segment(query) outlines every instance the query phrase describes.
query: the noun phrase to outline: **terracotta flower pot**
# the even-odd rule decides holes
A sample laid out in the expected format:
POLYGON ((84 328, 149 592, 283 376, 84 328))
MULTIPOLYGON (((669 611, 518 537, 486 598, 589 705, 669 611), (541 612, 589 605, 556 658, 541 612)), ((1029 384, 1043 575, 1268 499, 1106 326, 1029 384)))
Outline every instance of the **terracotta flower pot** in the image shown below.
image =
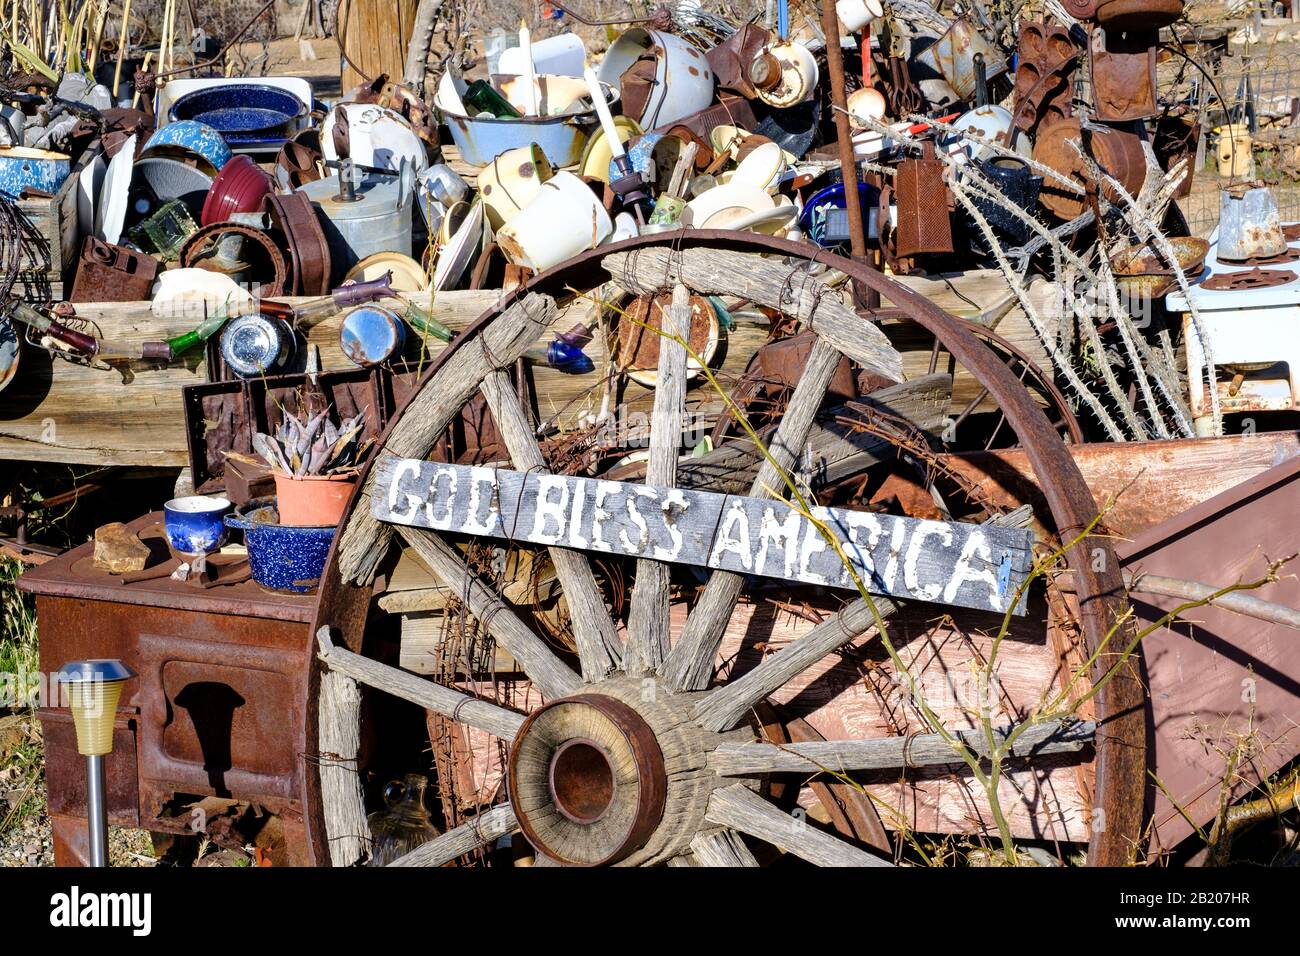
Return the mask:
POLYGON ((300 478, 274 473, 280 525, 300 527, 334 526, 340 522, 356 479, 356 475, 341 475, 309 476, 300 478))

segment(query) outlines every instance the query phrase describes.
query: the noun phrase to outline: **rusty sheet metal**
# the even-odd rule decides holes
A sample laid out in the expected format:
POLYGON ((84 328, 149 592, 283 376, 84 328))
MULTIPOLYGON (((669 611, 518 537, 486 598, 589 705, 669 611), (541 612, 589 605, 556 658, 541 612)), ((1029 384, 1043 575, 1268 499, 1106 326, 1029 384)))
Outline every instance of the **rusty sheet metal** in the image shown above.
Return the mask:
MULTIPOLYGON (((763 64, 758 71, 761 75, 768 64, 762 57, 771 36, 769 31, 756 23, 747 23, 730 37, 706 52, 705 59, 714 72, 719 88, 737 93, 749 99, 757 98, 756 76, 751 75, 754 64, 763 64)), ((766 77, 759 77, 767 87, 766 77)), ((778 66, 776 79, 780 80, 778 66)))
POLYGON ((913 58, 927 66, 945 79, 961 101, 969 101, 976 89, 976 70, 974 58, 977 54, 984 58, 986 78, 990 80, 1004 73, 1008 67, 1005 60, 974 26, 964 19, 956 19, 945 33, 913 58))
MULTIPOLYGON (((938 338, 949 353, 989 389, 1024 448, 1030 465, 1043 477, 1042 491, 1056 529, 1063 537, 1078 534, 1094 520, 1098 507, 1065 445, 1014 373, 956 319, 917 293, 861 262, 817 251, 800 242, 723 230, 702 229, 669 236, 643 236, 588 251, 539 275, 485 312, 426 368, 421 386, 492 320, 528 291, 542 291, 561 297, 568 288, 591 288, 611 279, 600 264, 612 252, 652 248, 723 248, 788 257, 794 264, 814 259, 842 272, 896 306, 938 338)), ((1099 689, 1094 700, 1100 726, 1096 746, 1096 800, 1108 824, 1092 832, 1088 858, 1092 865, 1126 865, 1142 832, 1146 764, 1144 691, 1138 679, 1140 649, 1099 689)), ((1098 651, 1093 673, 1094 680, 1114 666, 1114 657, 1103 649, 1105 640, 1125 647, 1135 632, 1131 623, 1117 624, 1125 607, 1118 561, 1094 562, 1092 554, 1113 555, 1113 545, 1104 537, 1088 537, 1065 557, 1077 580, 1083 645, 1088 652, 1098 651)), ((312 632, 330 626, 352 650, 360 647, 365 630, 371 590, 342 580, 336 555, 340 536, 336 536, 321 585, 312 632)), ((299 761, 306 804, 304 813, 312 861, 324 865, 329 862, 318 774, 307 759, 299 761)), ((320 666, 313 647, 303 651, 303 666, 307 670, 305 755, 318 750, 317 700, 320 666)), ((362 474, 348 508, 355 506, 367 475, 362 474)), ((389 430, 406 406, 389 420, 389 430)))
POLYGON ((1155 31, 1126 33, 1112 30, 1092 29, 1089 34, 1090 76, 1097 119, 1108 122, 1130 121, 1155 116, 1159 110, 1156 100, 1156 51, 1158 35, 1155 31))
MULTIPOLYGON (((1212 607, 1199 607, 1185 616, 1195 622, 1156 630, 1143 640, 1155 741, 1151 768, 1171 797, 1158 793, 1153 820, 1160 847, 1169 849, 1193 833, 1184 815, 1206 830, 1217 811, 1221 782, 1231 773, 1219 749, 1232 752, 1237 734, 1254 734, 1249 756, 1235 767, 1240 778, 1230 785, 1236 797, 1300 753, 1300 641, 1294 630, 1212 607)), ((1292 459, 1156 526, 1116 549, 1129 571, 1205 582, 1215 586, 1261 578, 1269 557, 1295 552, 1295 515, 1300 514, 1300 459, 1292 459)), ((1288 569, 1280 580, 1249 594, 1293 608, 1300 607, 1300 580, 1288 569)), ((1136 594, 1132 605, 1143 624, 1151 624, 1181 603, 1178 599, 1136 594)))
POLYGON ((1032 139, 1036 139, 1038 130, 1068 118, 1072 112, 1073 87, 1077 61, 1076 55, 1040 72, 1028 63, 1017 72, 1017 80, 1024 78, 1023 86, 1018 84, 1012 121, 1012 128, 1028 133, 1032 139))
POLYGON ((953 252, 951 222, 948 204, 948 190, 944 178, 945 163, 935 157, 933 143, 926 142, 922 158, 904 160, 898 164, 894 184, 897 212, 895 255, 900 258, 908 258, 921 254, 943 254, 953 252))
MULTIPOLYGON (((1068 451, 1098 502, 1112 502, 1105 516, 1106 525, 1119 536, 1133 538, 1162 522, 1281 463, 1300 456, 1300 434, 1290 431, 1243 436, 1155 441, 1140 443, 1096 443, 1070 446, 1068 451)), ((978 496, 1001 508, 1032 504, 1039 527, 1051 519, 1025 452, 1019 449, 940 455, 940 465, 976 486, 978 496)))
MULTIPOLYGON (((251 582, 203 590, 170 578, 154 579, 124 586, 113 574, 93 566, 93 541, 87 543, 21 576, 17 585, 20 590, 42 597, 61 598, 182 611, 199 611, 207 615, 251 617, 300 623, 312 620, 313 602, 312 596, 269 593, 251 582)), ((151 550, 150 566, 165 560, 169 555, 160 512, 156 512, 126 524, 151 550)), ((88 653, 95 648, 89 646, 85 657, 104 657, 105 653, 88 653)), ((93 646, 95 640, 91 634, 86 643, 93 646)), ((51 649, 47 642, 42 651, 51 649)))
MULTIPOLYGON (((45 748, 45 769, 48 811, 52 814, 78 817, 84 822, 86 811, 86 776, 85 759, 78 753, 75 727, 69 710, 42 706, 36 713, 41 722, 45 748)), ((139 789, 137 775, 137 716, 132 710, 115 714, 113 730, 113 750, 105 760, 106 807, 110 824, 139 827, 139 789)))
POLYGON ((1292 270, 1253 268, 1247 270, 1215 273, 1201 283, 1202 288, 1209 290, 1252 290, 1284 285, 1297 279, 1297 273, 1292 270))

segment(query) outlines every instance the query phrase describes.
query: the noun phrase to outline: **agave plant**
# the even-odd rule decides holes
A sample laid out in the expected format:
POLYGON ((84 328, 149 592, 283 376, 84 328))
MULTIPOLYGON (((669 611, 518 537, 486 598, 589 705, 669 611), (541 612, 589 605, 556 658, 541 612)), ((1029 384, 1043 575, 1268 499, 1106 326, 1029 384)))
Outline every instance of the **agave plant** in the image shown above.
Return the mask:
MULTIPOLYGON (((272 470, 291 477, 302 477, 338 474, 355 468, 372 442, 360 440, 366 417, 365 410, 335 426, 330 420, 326 409, 305 420, 287 411, 273 436, 256 431, 252 437, 253 449, 272 470)), ((228 457, 247 461, 246 456, 229 452, 228 457)))

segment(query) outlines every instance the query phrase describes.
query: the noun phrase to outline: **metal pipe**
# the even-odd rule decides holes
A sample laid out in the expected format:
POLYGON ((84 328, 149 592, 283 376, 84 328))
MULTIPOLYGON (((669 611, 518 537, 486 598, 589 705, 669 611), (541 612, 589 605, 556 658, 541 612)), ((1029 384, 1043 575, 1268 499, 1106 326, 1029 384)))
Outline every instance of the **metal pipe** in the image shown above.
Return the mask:
MULTIPOLYGON (((1277 603, 1268 601, 1240 592, 1229 592, 1212 599, 1211 605, 1262 621, 1300 630, 1300 611, 1277 603)), ((1191 601, 1208 601, 1220 588, 1200 582, 1125 571, 1124 576, 1130 592, 1151 594, 1191 601)))
POLYGON ((857 193, 858 178, 847 105, 846 83, 840 39, 840 33, 834 0, 822 0, 822 26, 826 36, 826 52, 831 94, 848 218, 852 255, 857 258, 866 256, 866 235, 860 202, 857 193))
POLYGON ((103 755, 87 755, 86 760, 87 784, 87 813, 89 836, 88 841, 89 847, 90 867, 107 867, 107 818, 105 796, 105 772, 103 755))

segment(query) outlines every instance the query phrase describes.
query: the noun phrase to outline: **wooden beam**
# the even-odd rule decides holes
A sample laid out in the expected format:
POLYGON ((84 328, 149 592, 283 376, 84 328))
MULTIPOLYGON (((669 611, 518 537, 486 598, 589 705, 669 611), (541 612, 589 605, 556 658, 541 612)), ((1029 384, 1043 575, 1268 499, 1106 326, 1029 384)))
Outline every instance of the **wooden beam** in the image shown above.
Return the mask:
POLYGON ((854 847, 835 837, 816 829, 802 818, 782 811, 744 786, 737 784, 732 786, 715 790, 711 794, 706 815, 707 821, 722 827, 729 827, 772 844, 782 850, 820 866, 849 867, 893 867, 892 863, 854 847))
POLYGON ((878 327, 861 319, 843 299, 843 293, 826 285, 819 276, 809 273, 803 263, 795 264, 757 254, 715 249, 679 249, 663 247, 613 253, 602 259, 602 265, 626 290, 639 294, 656 293, 678 282, 700 294, 733 295, 748 298, 757 304, 782 311, 816 331, 820 337, 839 352, 893 382, 903 381, 902 359, 878 327))
MULTIPOLYGON (((645 480, 647 484, 667 488, 675 488, 685 414, 687 359, 684 343, 691 329, 690 293, 679 283, 674 287, 669 314, 661 318, 661 327, 666 334, 660 337, 650 448, 645 480)), ((636 562, 629 615, 625 670, 630 676, 642 676, 656 670, 669 650, 670 581, 671 567, 667 563, 644 559, 636 562)))
MULTIPOLYGON (((0 418, 0 458, 31 461, 178 468, 189 464, 182 388, 208 380, 201 348, 173 367, 139 362, 128 383, 117 373, 47 358, 41 352, 26 350, 17 374, 4 391, 4 411, 0 418)), ((195 328, 203 316, 153 316, 149 302, 76 303, 77 315, 98 326, 106 339, 132 346, 173 337, 195 328)), ((458 331, 498 301, 499 291, 442 291, 430 307, 427 295, 412 294, 412 300, 431 309, 434 318, 458 331)), ((307 342, 319 349, 322 369, 355 369, 340 348, 341 314, 328 318, 308 331, 307 342)), ((401 311, 405 306, 396 300, 384 300, 384 305, 401 311)), ((429 351, 435 355, 446 347, 433 339, 429 351)), ((307 299, 292 296, 281 301, 299 305, 307 299)))
MULTIPOLYGON (((957 749, 940 735, 933 733, 864 740, 824 741, 784 744, 752 743, 723 743, 710 754, 709 767, 722 776, 751 776, 764 773, 801 773, 897 770, 961 763, 962 759, 957 749)), ((1078 752, 1094 740, 1096 723, 1049 721, 1029 728, 1016 740, 1011 756, 1022 758, 1050 754, 1078 752)), ((977 754, 987 758, 989 750, 982 728, 953 731, 953 736, 977 754)), ((1012 728, 997 728, 995 737, 1001 744, 1012 728)))

